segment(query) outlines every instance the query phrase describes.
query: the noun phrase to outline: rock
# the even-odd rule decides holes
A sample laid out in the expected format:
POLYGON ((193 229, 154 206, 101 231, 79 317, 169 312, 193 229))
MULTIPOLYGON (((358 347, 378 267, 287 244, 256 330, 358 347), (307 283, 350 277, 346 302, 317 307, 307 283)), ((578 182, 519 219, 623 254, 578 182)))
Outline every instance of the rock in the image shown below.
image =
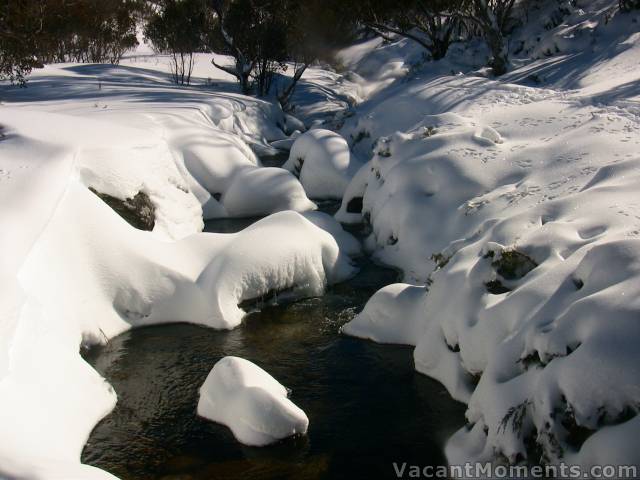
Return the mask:
POLYGON ((127 198, 123 200, 97 191, 93 188, 89 189, 100 198, 125 220, 134 227, 141 230, 152 231, 155 224, 155 208, 148 195, 140 190, 133 198, 127 198))

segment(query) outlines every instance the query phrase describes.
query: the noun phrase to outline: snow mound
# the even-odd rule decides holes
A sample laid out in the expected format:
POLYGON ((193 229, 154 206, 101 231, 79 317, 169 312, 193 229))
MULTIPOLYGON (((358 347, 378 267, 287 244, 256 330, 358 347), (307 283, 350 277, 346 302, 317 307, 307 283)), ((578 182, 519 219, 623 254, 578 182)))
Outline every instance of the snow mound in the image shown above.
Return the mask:
POLYGON ((250 168, 242 169, 233 176, 229 185, 222 197, 221 202, 230 217, 247 217, 264 215, 285 210, 304 211, 316 209, 316 205, 308 199, 300 182, 291 173, 279 168, 250 168))
POLYGON ((298 176, 309 198, 342 198, 347 186, 361 164, 352 156, 346 140, 340 135, 328 130, 314 129, 299 136, 292 146, 288 160, 282 167, 298 176))
POLYGON ((217 328, 232 328, 239 325, 245 313, 238 305, 245 300, 255 299, 270 293, 289 289, 298 297, 320 295, 326 286, 347 279, 356 272, 348 254, 356 254, 355 239, 341 229, 331 217, 324 215, 324 221, 331 224, 325 230, 295 212, 288 211, 271 215, 236 234, 222 248, 199 275, 198 282, 204 292, 213 292, 207 303, 207 318, 206 323, 217 328))
POLYGON ((488 126, 484 126, 484 127, 476 131, 473 137, 482 144, 490 145, 493 144, 500 144, 504 143, 504 141, 499 133, 493 128, 488 126))
POLYGON ((424 298, 425 288, 406 284, 391 284, 381 289, 370 298, 362 312, 357 315, 354 319, 342 327, 342 332, 348 335, 372 340, 381 343, 414 345, 422 334, 423 320, 418 307, 424 298))
POLYGON ((229 427, 238 441, 249 446, 264 446, 293 435, 306 434, 309 421, 305 413, 287 398, 288 394, 287 389, 260 367, 242 358, 228 356, 218 361, 210 372, 200 390, 200 396, 197 408, 198 415, 229 427))

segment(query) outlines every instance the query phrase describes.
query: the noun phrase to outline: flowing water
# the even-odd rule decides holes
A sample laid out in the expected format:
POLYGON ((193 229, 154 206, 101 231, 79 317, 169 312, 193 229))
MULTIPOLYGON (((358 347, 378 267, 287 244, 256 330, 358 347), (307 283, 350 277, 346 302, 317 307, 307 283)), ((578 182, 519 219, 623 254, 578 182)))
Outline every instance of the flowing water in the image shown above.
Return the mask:
MULTIPOLYGON (((442 385, 414 371, 411 347, 380 345, 339 334, 339 328, 353 317, 376 290, 397 280, 397 272, 360 259, 360 273, 348 282, 330 287, 324 296, 282 305, 256 305, 241 327, 231 331, 218 331, 188 324, 174 324, 134 329, 111 340, 107 345, 94 347, 82 353, 87 361, 108 380, 118 394, 118 405, 93 431, 82 454, 82 462, 108 470, 123 479, 247 479, 396 479, 392 462, 425 465, 444 465, 443 446, 447 437, 464 424, 464 407, 451 399, 442 385), (256 363, 291 390, 290 399, 307 413, 310 423, 308 434, 264 448, 246 447, 236 441, 228 428, 196 416, 198 389, 215 363, 226 355, 240 356, 256 363)), ((250 225, 255 219, 208 221, 206 231, 233 232, 250 225)))

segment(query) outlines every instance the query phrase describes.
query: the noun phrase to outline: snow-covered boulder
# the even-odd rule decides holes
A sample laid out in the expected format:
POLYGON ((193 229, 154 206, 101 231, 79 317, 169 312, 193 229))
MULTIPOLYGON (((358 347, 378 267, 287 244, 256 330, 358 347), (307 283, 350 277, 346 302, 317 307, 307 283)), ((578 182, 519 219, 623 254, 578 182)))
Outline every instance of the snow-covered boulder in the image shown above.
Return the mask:
POLYGON ((295 130, 289 137, 285 139, 274 141, 270 145, 275 148, 282 151, 290 151, 295 141, 302 133, 299 130, 295 130))
POLYGON ((328 130, 318 129, 313 129, 299 136, 294 143, 290 152, 289 158, 283 167, 298 176, 309 198, 342 198, 345 191, 351 179, 362 164, 352 155, 345 139, 337 133, 328 130))
POLYGON ((315 204, 308 199, 301 184, 291 173, 280 168, 268 167, 242 169, 233 176, 229 185, 221 199, 221 201, 230 217, 244 217, 265 215, 285 210, 306 211, 317 208, 315 204))
POLYGON ((342 327, 341 331, 348 335, 372 340, 381 343, 414 345, 421 336, 424 324, 421 306, 425 296, 425 291, 424 287, 398 283, 389 285, 381 289, 370 298, 362 312, 342 327))
POLYGON ((218 361, 208 375, 204 383, 199 390, 200 394, 197 410, 198 415, 229 427, 238 441, 249 446, 264 446, 294 435, 306 433, 309 421, 305 413, 287 398, 288 390, 264 370, 251 362, 238 357, 228 356, 218 361))

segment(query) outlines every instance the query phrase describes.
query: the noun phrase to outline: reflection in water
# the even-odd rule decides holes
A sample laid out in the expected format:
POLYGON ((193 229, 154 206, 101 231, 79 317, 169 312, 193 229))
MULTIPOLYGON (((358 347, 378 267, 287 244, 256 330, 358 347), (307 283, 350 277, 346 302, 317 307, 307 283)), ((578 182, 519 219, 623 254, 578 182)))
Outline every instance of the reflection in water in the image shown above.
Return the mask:
MULTIPOLYGON (((114 338, 108 345, 92 348, 83 355, 113 386, 118 394, 117 407, 93 431, 82 455, 83 462, 103 468, 124 479, 240 479, 395 478, 392 462, 412 462, 422 465, 445 463, 441 448, 446 438, 464 423, 464 407, 451 399, 440 384, 416 373, 413 368, 412 348, 376 344, 340 335, 338 328, 354 316, 377 289, 397 280, 395 272, 362 259, 360 273, 350 281, 331 287, 325 296, 283 305, 265 305, 249 314, 241 327, 231 331, 219 331, 186 324, 177 324, 140 328, 114 338), (308 436, 289 439, 272 446, 260 448, 245 447, 237 443, 228 428, 196 417, 198 389, 217 360, 226 355, 236 355, 254 362, 291 390, 291 400, 307 413, 310 423, 308 436)), ((209 224, 210 231, 233 231, 242 228, 241 224, 227 224, 217 221, 209 224)))

